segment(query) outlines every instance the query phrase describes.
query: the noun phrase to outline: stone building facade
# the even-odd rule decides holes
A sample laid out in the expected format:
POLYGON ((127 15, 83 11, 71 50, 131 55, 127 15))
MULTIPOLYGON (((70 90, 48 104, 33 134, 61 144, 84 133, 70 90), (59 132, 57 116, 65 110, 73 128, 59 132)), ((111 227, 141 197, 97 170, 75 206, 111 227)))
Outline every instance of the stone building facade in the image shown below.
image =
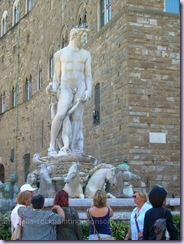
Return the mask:
POLYGON ((180 14, 164 11, 166 2, 162 0, 103 0, 83 0, 19 0, 14 1, 0 0, 1 31, 0 44, 0 88, 1 102, 0 125, 0 160, 1 180, 6 182, 13 171, 19 175, 19 186, 23 183, 28 172, 35 170, 32 161, 33 154, 39 152, 43 156, 47 154, 50 138, 50 100, 45 91, 46 86, 52 81, 53 67, 53 54, 68 43, 70 29, 75 25, 89 26, 89 37, 85 49, 89 50, 92 56, 93 90, 92 99, 87 103, 83 121, 85 144, 85 153, 96 157, 100 163, 104 162, 117 165, 127 159, 132 170, 139 175, 146 183, 147 189, 155 184, 161 184, 172 194, 179 196, 180 192, 180 14))

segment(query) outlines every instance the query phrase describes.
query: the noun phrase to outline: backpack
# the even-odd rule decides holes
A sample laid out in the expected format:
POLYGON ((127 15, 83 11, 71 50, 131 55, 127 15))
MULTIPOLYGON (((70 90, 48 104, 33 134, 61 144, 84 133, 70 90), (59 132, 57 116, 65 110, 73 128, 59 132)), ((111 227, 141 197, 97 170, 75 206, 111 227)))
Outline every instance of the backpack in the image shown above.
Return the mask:
MULTIPOLYGON (((161 218, 157 219, 154 225, 154 229, 156 236, 156 240, 161 240, 163 236, 163 234, 166 230, 166 219, 164 218, 161 218)), ((165 216, 165 211, 164 214, 165 216)))
POLYGON ((156 236, 156 240, 160 240, 164 239, 162 237, 166 237, 167 240, 168 235, 166 235, 167 230, 167 226, 166 228, 167 224, 166 219, 164 218, 166 210, 165 208, 164 210, 163 217, 156 220, 154 225, 154 229, 156 236), (164 236, 163 235, 164 233, 164 236))

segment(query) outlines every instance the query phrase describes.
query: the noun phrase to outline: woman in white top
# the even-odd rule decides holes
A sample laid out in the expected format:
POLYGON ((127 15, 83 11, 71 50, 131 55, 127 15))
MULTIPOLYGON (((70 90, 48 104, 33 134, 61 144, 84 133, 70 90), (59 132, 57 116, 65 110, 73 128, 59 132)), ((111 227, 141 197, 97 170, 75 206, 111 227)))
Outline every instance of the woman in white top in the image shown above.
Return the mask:
POLYGON ((18 202, 14 209, 12 210, 11 215, 11 231, 13 232, 16 226, 19 222, 20 218, 17 212, 18 208, 21 207, 25 207, 30 205, 32 196, 33 195, 32 192, 28 191, 22 191, 24 192, 20 192, 17 196, 17 202, 18 202))
POLYGON ((130 223, 130 227, 126 236, 124 240, 129 240, 131 237, 131 240, 137 240, 143 236, 143 232, 144 220, 145 212, 152 207, 151 205, 147 203, 148 198, 147 194, 144 189, 143 191, 142 189, 140 190, 135 192, 133 196, 134 200, 134 203, 138 206, 134 208, 131 214, 130 223), (137 220, 138 227, 139 229, 139 233, 136 225, 136 221, 137 220))

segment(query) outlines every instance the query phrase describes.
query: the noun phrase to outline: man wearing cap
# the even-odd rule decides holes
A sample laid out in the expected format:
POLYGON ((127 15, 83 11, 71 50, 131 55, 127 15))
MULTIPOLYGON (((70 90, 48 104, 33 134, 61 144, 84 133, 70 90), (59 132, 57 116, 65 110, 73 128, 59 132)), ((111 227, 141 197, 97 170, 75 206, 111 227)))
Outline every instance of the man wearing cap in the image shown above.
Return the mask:
MULTIPOLYGON (((166 204, 166 199, 167 193, 165 189, 162 187, 157 185, 153 187, 149 193, 149 200, 153 207, 154 208, 149 209, 145 214, 144 224, 143 235, 143 240, 154 240, 158 239, 158 235, 156 239, 156 235, 154 227, 156 220, 162 218, 166 219, 166 224, 167 232, 168 230, 170 236, 170 240, 178 240, 178 234, 177 229, 174 224, 172 215, 170 211, 164 207, 166 204)), ((163 228, 160 234, 160 240, 165 240, 165 231, 163 228)))

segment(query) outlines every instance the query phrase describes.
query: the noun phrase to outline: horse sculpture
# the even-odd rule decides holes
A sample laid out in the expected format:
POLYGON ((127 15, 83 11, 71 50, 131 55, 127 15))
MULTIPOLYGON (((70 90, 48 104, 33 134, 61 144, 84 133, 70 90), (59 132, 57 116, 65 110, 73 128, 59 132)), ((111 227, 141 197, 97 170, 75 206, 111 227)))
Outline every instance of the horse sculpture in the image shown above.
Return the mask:
POLYGON ((73 162, 72 166, 70 167, 67 175, 64 179, 65 184, 66 183, 63 189, 64 190, 69 194, 69 197, 74 198, 84 198, 83 190, 80 182, 80 178, 79 169, 80 165, 79 163, 73 162))
MULTIPOLYGON (((89 172, 89 180, 86 186, 85 191, 85 197, 88 198, 93 198, 94 195, 97 190, 101 190, 104 189, 106 182, 110 183, 112 185, 116 185, 116 181, 115 174, 114 166, 110 164, 100 164, 96 166, 89 172)), ((113 197, 111 194, 110 197, 113 197)), ((107 194, 108 196, 108 193, 107 194)))
POLYGON ((133 188, 132 181, 134 181, 136 182, 141 180, 141 178, 137 175, 127 170, 123 171, 121 170, 116 173, 117 186, 117 190, 119 194, 118 198, 119 197, 131 197, 133 194, 133 188))

